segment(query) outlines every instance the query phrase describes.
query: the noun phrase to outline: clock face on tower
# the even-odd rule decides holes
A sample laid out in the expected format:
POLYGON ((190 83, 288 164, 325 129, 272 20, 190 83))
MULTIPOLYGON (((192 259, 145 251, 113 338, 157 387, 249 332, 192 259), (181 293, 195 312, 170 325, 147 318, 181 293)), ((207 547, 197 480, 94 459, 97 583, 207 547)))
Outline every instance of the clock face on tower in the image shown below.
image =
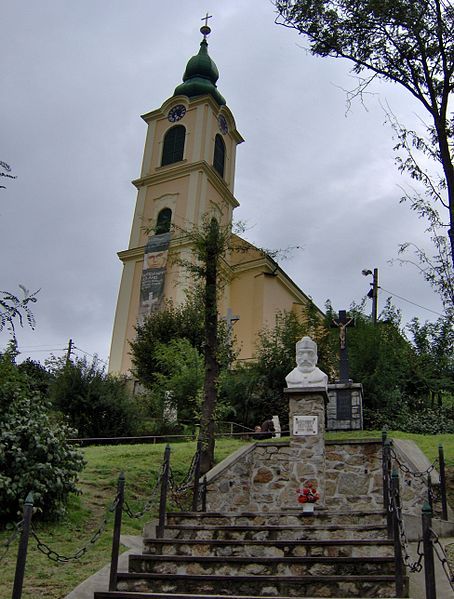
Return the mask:
POLYGON ((220 115, 218 118, 218 122, 219 128, 222 133, 224 135, 228 133, 228 125, 224 115, 220 115))
POLYGON ((170 122, 174 122, 178 121, 183 118, 186 112, 186 107, 183 105, 179 104, 170 109, 170 110, 167 117, 170 122))

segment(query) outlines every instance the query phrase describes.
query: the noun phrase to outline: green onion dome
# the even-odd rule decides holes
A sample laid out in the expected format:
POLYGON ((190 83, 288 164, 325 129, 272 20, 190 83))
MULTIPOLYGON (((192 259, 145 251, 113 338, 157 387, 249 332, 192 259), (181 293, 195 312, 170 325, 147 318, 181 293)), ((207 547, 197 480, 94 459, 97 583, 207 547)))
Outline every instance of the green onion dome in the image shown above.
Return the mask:
POLYGON ((202 95, 211 95, 219 105, 225 105, 226 101, 217 89, 216 84, 219 77, 219 73, 215 63, 208 54, 208 42, 203 38, 198 54, 192 57, 187 64, 183 77, 183 83, 179 85, 175 88, 174 95, 184 95, 190 98, 202 95))

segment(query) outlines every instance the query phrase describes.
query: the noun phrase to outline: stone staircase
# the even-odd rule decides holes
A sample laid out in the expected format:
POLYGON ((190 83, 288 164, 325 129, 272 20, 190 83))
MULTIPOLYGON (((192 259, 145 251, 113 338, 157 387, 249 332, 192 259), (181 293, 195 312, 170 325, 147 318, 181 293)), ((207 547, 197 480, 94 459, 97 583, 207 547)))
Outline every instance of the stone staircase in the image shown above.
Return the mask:
POLYGON ((283 598, 312 598, 395 597, 394 558, 393 543, 387 539, 384 513, 380 511, 344 511, 334 512, 317 508, 314 516, 303 515, 299 509, 264 513, 239 512, 235 513, 168 513, 164 539, 152 538, 146 528, 142 555, 130 555, 129 573, 118 573, 117 592, 95 592, 95 599, 121 598, 152 599, 257 599, 266 597, 283 598))

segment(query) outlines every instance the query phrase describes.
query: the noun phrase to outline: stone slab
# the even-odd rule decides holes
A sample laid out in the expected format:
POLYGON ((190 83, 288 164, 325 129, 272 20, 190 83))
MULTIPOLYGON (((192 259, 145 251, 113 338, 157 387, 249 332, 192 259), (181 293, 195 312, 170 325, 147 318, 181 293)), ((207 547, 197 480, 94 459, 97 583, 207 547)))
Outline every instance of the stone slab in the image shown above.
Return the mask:
MULTIPOLYGON (((91 576, 79 585, 63 599, 93 599, 95 591, 106 591, 108 588, 110 572, 110 563, 91 576)), ((129 555, 138 551, 142 552, 143 540, 142 536, 125 535, 121 535, 120 543, 130 549, 120 555, 118 571, 127 571, 128 567, 129 555)))

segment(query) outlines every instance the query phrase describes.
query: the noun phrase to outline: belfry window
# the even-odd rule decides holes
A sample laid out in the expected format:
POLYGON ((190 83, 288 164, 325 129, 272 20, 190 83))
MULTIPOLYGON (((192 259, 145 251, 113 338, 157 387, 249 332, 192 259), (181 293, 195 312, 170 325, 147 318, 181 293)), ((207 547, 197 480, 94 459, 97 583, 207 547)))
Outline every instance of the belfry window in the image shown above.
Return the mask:
POLYGON ((224 175, 225 151, 225 145, 221 135, 217 134, 215 139, 214 156, 213 161, 213 165, 215 169, 220 175, 222 178, 224 175))
POLYGON ((185 127, 181 125, 176 125, 168 130, 165 135, 164 140, 162 157, 161 166, 171 164, 183 160, 184 145, 185 139, 185 127))
POLYGON ((171 220, 172 216, 172 212, 170 208, 163 208, 159 213, 157 219, 156 228, 155 232, 158 234, 166 233, 170 231, 171 220))

